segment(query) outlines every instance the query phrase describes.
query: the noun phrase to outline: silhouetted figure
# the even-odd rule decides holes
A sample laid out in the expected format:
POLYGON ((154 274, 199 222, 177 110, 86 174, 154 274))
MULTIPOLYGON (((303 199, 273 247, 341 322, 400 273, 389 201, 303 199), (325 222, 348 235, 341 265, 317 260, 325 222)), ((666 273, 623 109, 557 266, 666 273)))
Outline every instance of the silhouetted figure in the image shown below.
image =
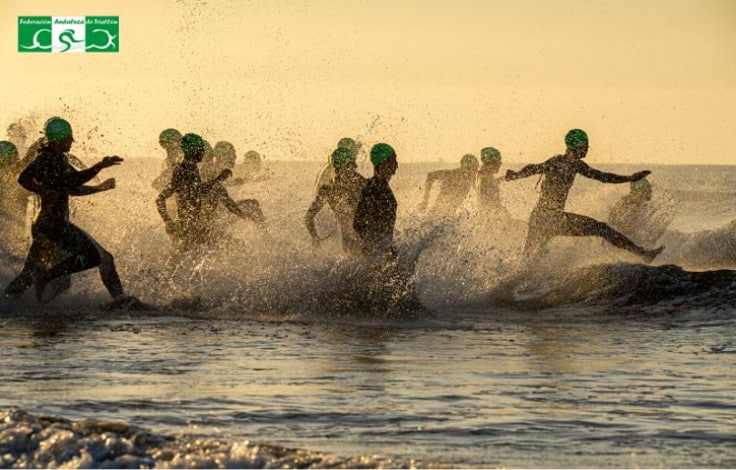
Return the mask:
POLYGON ((507 181, 523 178, 536 174, 543 175, 540 198, 530 217, 526 242, 524 252, 527 259, 532 258, 554 236, 600 236, 616 247, 625 249, 642 257, 645 261, 650 262, 662 251, 664 247, 648 250, 637 245, 628 238, 608 225, 586 216, 565 212, 564 209, 568 195, 577 174, 606 183, 619 183, 637 181, 651 174, 648 170, 642 171, 626 176, 602 172, 592 168, 582 161, 588 150, 588 138, 586 133, 578 128, 568 132, 565 138, 566 146, 566 153, 551 158, 543 163, 527 165, 518 172, 508 170, 506 174, 507 181))
MULTIPOLYGON (((331 161, 331 155, 327 158, 327 162, 318 175, 316 182, 315 193, 324 185, 330 184, 334 177, 334 168, 331 161)), ((362 147, 362 143, 355 140, 349 137, 344 137, 339 140, 337 144, 337 148, 343 148, 348 150, 353 154, 353 158, 356 159, 362 147)))
POLYGON ((435 182, 439 182, 441 188, 434 205, 428 214, 430 218, 436 218, 443 217, 454 214, 455 210, 462 204, 470 190, 476 178, 479 165, 477 158, 473 155, 467 154, 462 157, 459 168, 448 170, 438 170, 428 173, 425 184, 423 198, 419 208, 420 212, 426 210, 428 203, 432 187, 435 182))
POLYGON ((182 160, 183 156, 180 145, 182 136, 178 130, 172 128, 168 128, 161 132, 159 136, 159 145, 165 150, 166 154, 162 171, 160 175, 155 179, 152 186, 158 191, 161 191, 170 183, 174 168, 182 160))
POLYGON ((659 197, 655 202, 653 198, 653 189, 647 178, 631 183, 629 194, 625 195, 614 205, 609 214, 609 222, 611 226, 624 233, 632 239, 640 243, 655 243, 662 235, 674 218, 674 212, 671 199, 659 197))
POLYGON ((242 178, 243 182, 247 182, 252 183, 264 181, 270 178, 270 172, 263 169, 263 158, 257 151, 249 150, 243 155, 243 164, 241 165, 243 176, 242 178))
MULTIPOLYGON (((205 230, 208 230, 207 241, 216 242, 224 237, 224 232, 221 228, 223 215, 220 209, 224 208, 229 212, 245 220, 251 220, 260 225, 265 224, 265 218, 261 210, 259 202, 254 199, 245 199, 236 201, 231 198, 225 186, 225 182, 217 180, 208 191, 202 194, 201 222, 205 230)), ((216 178, 220 175, 225 171, 232 171, 235 165, 236 155, 234 146, 230 142, 221 141, 216 144, 213 150, 213 157, 209 165, 205 165, 205 160, 201 164, 203 178, 216 178)))
POLYGON ((5 290, 5 297, 18 298, 31 284, 35 284, 37 298, 41 300, 47 284, 58 277, 98 267, 103 283, 116 303, 122 306, 138 300, 125 295, 111 254, 105 250, 90 236, 69 221, 69 196, 88 195, 115 188, 115 180, 111 178, 95 188, 83 185, 96 176, 102 169, 120 164, 123 160, 116 156, 109 156, 86 170, 78 171, 68 162, 67 155, 73 142, 72 129, 68 122, 58 117, 52 117, 44 125, 46 141, 35 160, 29 164, 21 174, 18 181, 24 188, 39 195, 41 200, 40 212, 32 228, 33 241, 22 272, 5 290), (46 269, 50 257, 55 249, 65 250, 69 255, 66 259, 46 269))
POLYGON ((500 218, 507 219, 511 217, 508 212, 503 206, 500 199, 499 180, 497 176, 502 163, 501 153, 496 148, 490 147, 486 147, 481 150, 481 166, 477 174, 478 208, 479 212, 483 215, 490 218, 500 218))
POLYGON ((30 193, 17 183, 22 166, 16 146, 11 141, 0 141, 0 232, 4 248, 11 254, 17 256, 22 256, 27 249, 26 234, 26 210, 30 193))
POLYGON ((356 208, 353 227, 362 240, 364 256, 371 256, 396 258, 393 240, 397 210, 397 201, 389 185, 390 180, 398 168, 398 164, 395 151, 391 146, 385 143, 379 143, 372 147, 370 155, 371 161, 374 166, 374 176, 368 180, 362 192, 356 208))
POLYGON ((346 148, 337 148, 331 156, 331 165, 334 171, 334 176, 331 182, 323 185, 319 188, 316 196, 305 216, 305 223, 315 245, 319 245, 321 241, 316 229, 315 218, 326 202, 334 212, 338 221, 342 236, 342 243, 344 251, 351 255, 361 254, 362 249, 362 243, 353 226, 356 208, 363 189, 366 185, 366 179, 356 171, 355 153, 346 148))
POLYGON ((215 185, 229 177, 233 173, 229 170, 223 170, 215 179, 203 184, 197 165, 201 162, 205 152, 205 142, 199 135, 190 133, 183 136, 181 140, 181 148, 184 157, 183 161, 177 164, 173 170, 171 180, 166 188, 161 192, 156 200, 157 209, 166 225, 166 230, 171 236, 176 248, 186 251, 206 242, 209 230, 203 223, 201 217, 202 197, 212 189, 215 185), (166 200, 176 194, 177 210, 177 221, 173 219, 168 212, 166 205, 166 200))

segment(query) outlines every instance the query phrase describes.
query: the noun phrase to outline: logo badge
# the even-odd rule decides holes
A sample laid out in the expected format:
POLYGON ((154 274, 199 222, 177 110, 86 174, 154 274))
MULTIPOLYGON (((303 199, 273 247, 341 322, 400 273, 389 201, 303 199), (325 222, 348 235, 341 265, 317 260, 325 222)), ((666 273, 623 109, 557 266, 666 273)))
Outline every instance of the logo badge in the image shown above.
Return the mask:
POLYGON ((119 16, 68 16, 64 17, 46 16, 20 16, 18 20, 18 52, 45 52, 49 53, 96 52, 119 52, 119 16))

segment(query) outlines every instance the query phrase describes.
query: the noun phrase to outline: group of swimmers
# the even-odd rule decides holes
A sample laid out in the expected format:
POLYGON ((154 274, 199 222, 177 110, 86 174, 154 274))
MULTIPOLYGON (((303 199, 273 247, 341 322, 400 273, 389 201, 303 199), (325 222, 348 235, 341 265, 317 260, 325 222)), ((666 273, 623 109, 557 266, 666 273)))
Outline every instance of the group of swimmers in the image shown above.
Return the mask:
MULTIPOLYGON (((115 188, 115 179, 109 179, 97 185, 88 184, 101 170, 123 163, 123 158, 108 155, 91 167, 78 169, 70 161, 74 139, 70 122, 53 116, 44 124, 44 135, 21 161, 16 146, 8 141, 0 142, 0 188, 4 195, 15 192, 18 201, 18 186, 40 198, 40 209, 32 225, 32 243, 21 272, 3 291, 6 298, 19 298, 30 286, 35 285, 37 298, 42 301, 47 284, 56 279, 98 266, 103 283, 117 305, 124 307, 139 302, 124 292, 112 256, 89 235, 71 222, 69 215, 69 197, 90 195, 115 188), (12 181, 17 174, 17 185, 12 181)), ((517 171, 508 170, 503 178, 496 177, 501 165, 501 152, 488 146, 480 151, 482 166, 473 154, 462 157, 460 168, 430 172, 427 176, 420 210, 426 209, 432 185, 440 183, 441 192, 429 216, 436 217, 452 213, 461 203, 476 181, 482 209, 497 216, 509 217, 500 201, 499 180, 510 181, 538 174, 543 177, 539 199, 530 216, 524 254, 527 260, 533 259, 551 238, 558 236, 598 236, 651 262, 664 248, 645 249, 606 223, 563 210, 576 174, 607 183, 624 183, 648 187, 646 169, 627 176, 595 170, 582 161, 588 151, 588 135, 580 129, 572 129, 565 137, 566 152, 539 164, 528 165, 517 171)), ((159 142, 167 154, 164 172, 153 183, 159 192, 155 205, 177 250, 187 251, 223 238, 222 230, 218 228, 218 207, 263 226, 266 220, 258 202, 253 199, 234 201, 227 192, 226 183, 232 176, 236 158, 234 147, 228 142, 219 142, 213 147, 200 136, 193 133, 182 134, 173 128, 160 133, 159 142), (175 201, 175 218, 168 203, 173 196, 175 201)), ((391 263, 395 262, 394 233, 398 203, 389 183, 398 168, 397 154, 388 143, 376 143, 369 152, 374 174, 368 179, 356 171, 360 144, 349 138, 341 139, 329 158, 330 169, 319 183, 315 198, 305 214, 305 225, 315 245, 321 242, 314 219, 326 204, 337 218, 345 254, 391 263)))

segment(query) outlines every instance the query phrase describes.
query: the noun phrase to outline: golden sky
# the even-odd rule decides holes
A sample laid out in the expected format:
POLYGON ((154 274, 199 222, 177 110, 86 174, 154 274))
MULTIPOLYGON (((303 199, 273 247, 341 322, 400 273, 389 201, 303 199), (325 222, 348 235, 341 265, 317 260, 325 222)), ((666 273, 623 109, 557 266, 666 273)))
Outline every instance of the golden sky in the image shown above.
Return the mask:
POLYGON ((538 161, 563 151, 565 131, 576 126, 587 130, 591 140, 590 163, 634 163, 731 164, 736 152, 736 0, 446 0, 130 0, 0 1, 0 5, 3 100, 0 127, 28 114, 61 115, 72 122, 79 142, 98 152, 131 157, 164 157, 156 142, 159 131, 168 127, 199 133, 212 142, 230 140, 241 154, 252 148, 272 159, 324 160, 342 136, 360 137, 368 145, 383 140, 396 146, 401 161, 455 161, 486 146, 499 147, 507 163, 538 161), (17 16, 82 16, 103 15, 120 17, 120 53, 103 54, 33 54, 17 52, 17 16))

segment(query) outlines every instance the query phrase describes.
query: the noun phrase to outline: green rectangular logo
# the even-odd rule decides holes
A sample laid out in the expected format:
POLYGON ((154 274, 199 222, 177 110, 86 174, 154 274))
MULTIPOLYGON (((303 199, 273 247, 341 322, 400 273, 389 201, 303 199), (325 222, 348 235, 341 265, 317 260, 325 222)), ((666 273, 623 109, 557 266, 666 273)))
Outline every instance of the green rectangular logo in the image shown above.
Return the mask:
POLYGON ((75 52, 119 52, 119 16, 19 16, 18 21, 18 52, 70 53, 75 52))

